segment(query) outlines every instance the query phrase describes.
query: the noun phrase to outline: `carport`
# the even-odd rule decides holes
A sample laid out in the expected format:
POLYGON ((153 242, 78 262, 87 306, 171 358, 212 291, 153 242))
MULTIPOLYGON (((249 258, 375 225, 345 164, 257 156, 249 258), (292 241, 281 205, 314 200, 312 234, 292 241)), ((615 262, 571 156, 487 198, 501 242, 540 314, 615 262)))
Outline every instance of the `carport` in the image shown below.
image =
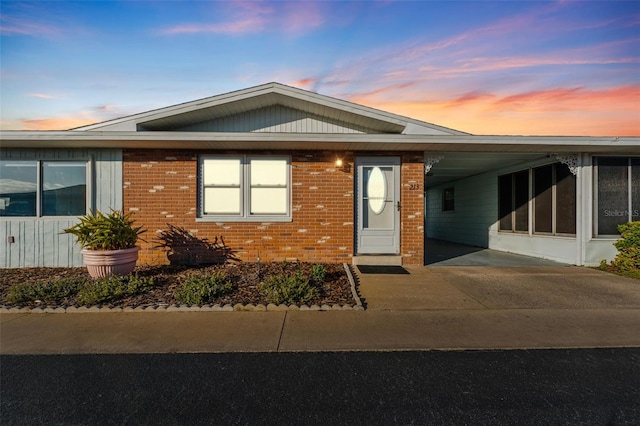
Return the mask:
POLYGON ((427 238, 425 241, 425 266, 431 267, 448 266, 481 266, 504 267, 550 266, 563 266, 563 264, 554 261, 517 254, 503 252, 486 248, 477 247, 445 241, 427 238))
POLYGON ((582 213, 585 205, 591 206, 591 198, 579 195, 582 178, 578 165, 582 157, 577 154, 543 152, 544 146, 531 147, 541 152, 508 152, 512 147, 505 147, 504 152, 425 152, 425 266, 445 262, 449 265, 527 266, 537 262, 530 258, 544 259, 565 264, 584 264, 580 250, 582 213), (556 221, 556 210, 564 202, 572 212, 569 220, 574 229, 568 233, 556 232, 555 228, 549 232, 534 232, 534 221, 538 216, 534 199, 536 170, 552 170, 549 176, 554 182, 547 191, 553 203, 548 205, 549 220, 556 221), (506 233, 502 227, 504 219, 505 189, 498 183, 513 176, 524 177, 524 184, 509 190, 508 195, 513 198, 507 201, 513 212, 514 223, 525 229, 514 228, 506 233), (556 199, 555 176, 562 173, 567 176, 572 186, 571 196, 561 200, 560 194, 556 199), (499 252, 518 254, 525 257, 518 258, 501 256, 499 252))

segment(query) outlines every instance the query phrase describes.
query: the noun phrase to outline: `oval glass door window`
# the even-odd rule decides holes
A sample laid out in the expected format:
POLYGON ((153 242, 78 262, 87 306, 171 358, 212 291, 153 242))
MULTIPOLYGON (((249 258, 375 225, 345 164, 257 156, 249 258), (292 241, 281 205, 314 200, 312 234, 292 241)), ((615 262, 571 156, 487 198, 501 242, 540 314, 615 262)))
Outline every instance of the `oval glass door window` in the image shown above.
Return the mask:
POLYGON ((384 209, 387 192, 387 180, 382 170, 378 167, 373 167, 369 176, 367 184, 367 189, 369 208, 371 212, 377 215, 381 214, 384 209))

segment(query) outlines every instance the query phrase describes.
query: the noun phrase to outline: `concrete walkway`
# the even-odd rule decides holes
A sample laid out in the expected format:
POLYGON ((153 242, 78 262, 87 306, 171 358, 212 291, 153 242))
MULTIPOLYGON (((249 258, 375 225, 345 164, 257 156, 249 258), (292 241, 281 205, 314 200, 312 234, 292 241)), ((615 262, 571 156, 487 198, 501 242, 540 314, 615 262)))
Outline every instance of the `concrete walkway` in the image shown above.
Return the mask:
POLYGON ((93 313, 71 314, 0 314, 0 354, 150 353, 394 350, 550 348, 611 347, 640 347, 640 282, 591 269, 561 266, 515 267, 486 267, 406 267, 409 275, 381 275, 357 273, 360 294, 368 310, 362 311, 191 312, 93 313))

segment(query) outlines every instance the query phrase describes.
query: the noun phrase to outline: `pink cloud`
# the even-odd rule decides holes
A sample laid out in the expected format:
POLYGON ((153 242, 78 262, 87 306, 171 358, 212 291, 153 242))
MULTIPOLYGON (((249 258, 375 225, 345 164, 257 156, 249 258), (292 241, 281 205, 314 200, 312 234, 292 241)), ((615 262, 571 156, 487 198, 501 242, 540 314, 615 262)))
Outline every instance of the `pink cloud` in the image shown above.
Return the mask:
POLYGON ((0 15, 0 34, 7 35, 28 35, 32 36, 39 35, 56 35, 62 32, 60 28, 50 25, 43 24, 27 20, 9 16, 4 16, 0 15))
POLYGON ((297 80, 291 83, 289 83, 293 86, 298 87, 303 89, 307 89, 313 86, 317 82, 316 78, 309 77, 311 78, 306 78, 297 80))
POLYGON ((503 135, 569 135, 592 136, 640 136, 640 102, 640 86, 621 86, 601 89, 571 88, 560 88, 525 92, 504 96, 482 92, 473 92, 451 99, 443 98, 430 101, 396 101, 366 102, 369 106, 452 128, 476 134, 503 135))
POLYGON ((20 128, 15 130, 66 130, 98 122, 99 120, 95 119, 75 117, 59 117, 57 118, 29 119, 20 120, 20 128))
POLYGON ((43 99, 54 99, 55 97, 55 96, 47 94, 41 93, 32 93, 28 94, 29 97, 33 97, 43 99))
POLYGON ((414 85, 417 82, 405 82, 401 83, 389 85, 373 90, 365 92, 359 93, 353 93, 349 95, 344 95, 351 101, 357 103, 365 103, 368 99, 372 99, 379 95, 383 94, 387 94, 390 92, 401 92, 405 89, 414 85))
POLYGON ((325 19, 319 3, 311 2, 305 2, 301 3, 291 2, 268 4, 258 1, 253 2, 232 2, 228 18, 216 23, 192 23, 174 26, 160 31, 161 34, 172 35, 203 33, 234 35, 257 33, 267 30, 272 31, 281 31, 287 33, 300 33, 307 32, 324 24, 325 19))
POLYGON ((313 2, 286 2, 282 17, 277 19, 281 21, 284 32, 297 33, 307 32, 323 25, 325 21, 324 15, 320 9, 319 3, 313 2))
POLYGON ((251 19, 247 19, 217 24, 186 24, 170 28, 162 31, 163 34, 168 35, 190 34, 199 33, 227 34, 229 35, 253 33, 259 32, 264 28, 265 20, 258 18, 253 18, 251 19))

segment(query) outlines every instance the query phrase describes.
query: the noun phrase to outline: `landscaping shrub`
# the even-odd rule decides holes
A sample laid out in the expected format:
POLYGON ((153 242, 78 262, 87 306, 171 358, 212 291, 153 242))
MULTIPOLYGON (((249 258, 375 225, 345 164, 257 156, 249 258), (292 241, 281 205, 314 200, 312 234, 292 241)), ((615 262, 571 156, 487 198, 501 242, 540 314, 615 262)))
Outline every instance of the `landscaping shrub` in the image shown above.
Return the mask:
POLYGON ((22 283, 13 285, 9 290, 6 299, 8 303, 14 304, 37 301, 38 300, 43 302, 54 301, 75 295, 85 284, 87 280, 69 278, 48 282, 22 283))
POLYGON ((218 272, 213 274, 204 276, 196 275, 189 276, 182 284, 176 293, 176 298, 179 302, 191 305, 200 305, 205 304, 220 296, 224 295, 232 290, 232 284, 228 279, 224 272, 218 272))
POLYGON ((320 284, 324 283, 326 276, 326 270, 323 265, 317 264, 316 264, 312 266, 311 273, 311 279, 314 283, 319 284, 320 284))
POLYGON ((265 294, 267 301, 274 304, 295 304, 308 302, 318 297, 319 292, 317 288, 310 284, 308 280, 304 278, 302 272, 298 270, 293 276, 278 275, 267 278, 260 289, 263 294, 265 294))
POLYGON ((618 250, 618 253, 612 263, 612 264, 621 271, 631 271, 640 269, 640 220, 619 225, 618 230, 621 234, 621 239, 613 243, 618 250))
POLYGON ((86 215, 79 217, 80 222, 70 228, 64 229, 63 233, 68 233, 76 236, 79 244, 84 248, 92 250, 118 250, 131 248, 135 247, 141 233, 147 232, 142 226, 134 227, 135 220, 131 220, 131 214, 124 214, 118 210, 112 209, 110 213, 106 215, 97 210, 86 215))
POLYGON ((134 273, 124 277, 116 276, 110 276, 91 281, 87 281, 83 287, 79 290, 77 300, 79 304, 88 305, 100 304, 143 293, 152 289, 155 285, 152 277, 140 277, 134 273))

